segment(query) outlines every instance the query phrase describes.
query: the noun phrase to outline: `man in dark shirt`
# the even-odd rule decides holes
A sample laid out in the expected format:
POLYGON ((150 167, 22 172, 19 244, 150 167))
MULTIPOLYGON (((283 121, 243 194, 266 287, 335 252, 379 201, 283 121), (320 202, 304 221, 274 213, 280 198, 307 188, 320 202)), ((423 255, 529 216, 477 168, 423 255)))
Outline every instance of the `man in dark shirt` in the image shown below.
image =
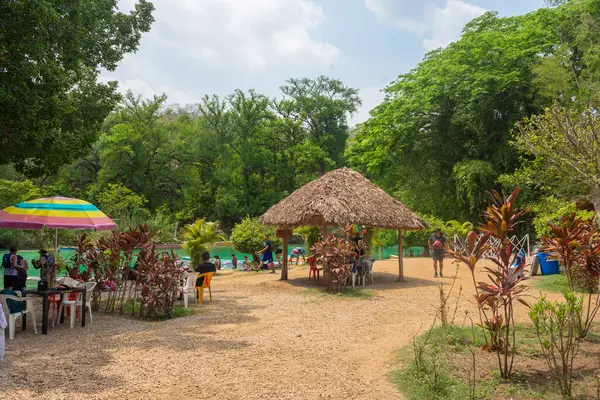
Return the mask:
MULTIPOLYGON (((210 255, 207 251, 202 254, 202 261, 195 269, 195 271, 201 274, 203 274, 209 272, 216 272, 216 266, 215 264, 210 262, 209 259, 210 259, 210 255)), ((204 276, 199 276, 196 282, 196 286, 202 286, 204 281, 204 276)))
POLYGON ((262 270, 263 265, 266 265, 268 270, 273 265, 273 270, 269 273, 275 273, 275 270, 273 262, 272 246, 270 240, 269 235, 264 235, 264 247, 261 251, 257 252, 257 256, 258 255, 262 254, 261 261, 256 271, 262 270))

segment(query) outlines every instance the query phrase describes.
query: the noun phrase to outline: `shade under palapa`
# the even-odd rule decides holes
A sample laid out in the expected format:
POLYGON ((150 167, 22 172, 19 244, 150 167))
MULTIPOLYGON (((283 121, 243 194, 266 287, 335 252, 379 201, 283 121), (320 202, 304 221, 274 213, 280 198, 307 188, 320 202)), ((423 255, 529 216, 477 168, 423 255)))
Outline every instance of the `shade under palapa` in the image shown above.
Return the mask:
POLYGON ((259 218, 261 223, 268 225, 292 228, 305 225, 324 226, 344 226, 352 224, 356 224, 379 228, 406 230, 422 230, 428 225, 406 206, 375 185, 359 173, 347 168, 342 168, 330 172, 298 189, 290 195, 272 207, 259 218))

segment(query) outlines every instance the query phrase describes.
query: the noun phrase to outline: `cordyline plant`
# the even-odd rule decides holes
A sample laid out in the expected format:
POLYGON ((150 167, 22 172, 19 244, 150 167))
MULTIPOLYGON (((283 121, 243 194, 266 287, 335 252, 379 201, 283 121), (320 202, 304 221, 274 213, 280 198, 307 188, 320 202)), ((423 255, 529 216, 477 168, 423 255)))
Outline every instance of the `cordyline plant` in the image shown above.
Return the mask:
POLYGON ((549 222, 548 225, 553 233, 549 236, 540 237, 542 250, 548 253, 550 257, 559 261, 565 269, 565 274, 569 284, 570 290, 574 291, 576 286, 575 277, 577 268, 581 263, 581 254, 582 240, 585 234, 585 221, 574 213, 561 217, 558 223, 549 222))
POLYGON ((137 313, 139 317, 148 319, 167 318, 171 317, 174 304, 176 299, 179 283, 183 273, 176 263, 178 257, 172 252, 167 255, 159 255, 155 246, 148 243, 143 245, 138 256, 138 273, 136 282, 140 287, 140 306, 137 313))
POLYGON ((101 238, 94 243, 84 234, 77 239, 77 250, 72 260, 77 271, 83 267, 84 271, 80 273, 81 278, 87 277, 96 281, 97 285, 92 298, 92 305, 95 310, 124 313, 127 305, 130 305, 131 314, 146 318, 170 317, 172 310, 173 286, 177 287, 181 273, 180 269, 175 265, 177 258, 173 253, 159 259, 155 248, 151 243, 152 234, 147 225, 141 225, 136 228, 121 232, 113 232, 109 235, 101 238), (139 248, 137 273, 132 273, 131 265, 139 248), (136 310, 136 304, 140 304, 140 308, 136 310))
POLYGON ((453 244, 453 248, 450 252, 459 262, 467 265, 471 272, 476 293, 476 302, 480 313, 481 325, 489 333, 489 342, 485 341, 487 348, 495 352, 497 356, 500 375, 505 379, 510 379, 513 367, 516 342, 515 337, 514 304, 515 300, 527 305, 522 296, 526 288, 521 282, 526 279, 524 271, 525 262, 513 266, 516 255, 509 237, 526 211, 518 209, 515 203, 520 190, 516 190, 509 196, 504 196, 495 191, 491 193, 491 203, 483 214, 486 223, 478 228, 482 235, 478 242, 475 234, 470 234, 465 241, 458 241, 453 244), (491 252, 490 260, 494 263, 496 267, 484 267, 491 282, 475 282, 475 269, 476 265, 486 252, 491 252), (491 236, 498 239, 499 245, 494 247, 487 245, 491 236))
POLYGON ((343 238, 337 238, 332 235, 327 235, 319 242, 315 243, 311 249, 314 253, 318 262, 323 263, 324 273, 324 280, 328 291, 339 291, 344 288, 348 277, 351 271, 349 267, 349 259, 352 257, 355 250, 355 245, 343 238))
POLYGON ((549 254, 551 258, 558 260, 564 268, 571 291, 582 289, 586 291, 588 295, 587 307, 585 317, 580 324, 580 338, 585 338, 600 308, 600 229, 595 218, 584 219, 573 213, 566 216, 561 217, 558 223, 548 223, 552 231, 552 236, 542 237, 542 249, 549 254))

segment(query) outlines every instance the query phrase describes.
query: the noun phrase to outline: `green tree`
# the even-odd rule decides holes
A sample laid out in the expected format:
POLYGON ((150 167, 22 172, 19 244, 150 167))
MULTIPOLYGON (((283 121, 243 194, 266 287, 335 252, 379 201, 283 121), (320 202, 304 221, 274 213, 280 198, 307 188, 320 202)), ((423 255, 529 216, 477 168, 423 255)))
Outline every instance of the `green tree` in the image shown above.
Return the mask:
POLYGON ((218 96, 204 97, 199 107, 199 111, 202 116, 207 127, 213 130, 231 157, 238 161, 239 168, 234 174, 229 176, 229 182, 234 184, 238 175, 240 179, 244 210, 247 213, 255 213, 260 206, 252 203, 252 192, 262 193, 264 187, 266 170, 264 166, 264 133, 267 126, 274 117, 270 105, 270 99, 251 90, 247 94, 237 89, 235 93, 222 100, 218 96))
POLYGON ((14 163, 18 170, 32 176, 56 172, 60 166, 85 155, 97 138, 102 123, 119 99, 116 82, 102 83, 97 80, 102 68, 112 72, 125 54, 135 52, 143 32, 148 32, 153 21, 153 4, 144 0, 140 0, 129 14, 117 12, 117 0, 92 1, 42 0, 0 1, 0 105, 0 144, 3 149, 2 163, 14 163))
POLYGON ((272 243, 273 251, 281 247, 281 240, 275 237, 275 229, 271 227, 260 224, 257 218, 246 217, 233 228, 230 239, 234 248, 235 249, 240 252, 252 255, 255 261, 258 261, 258 257, 255 253, 264 248, 264 235, 269 235, 272 243))
POLYGON ((359 127, 346 154, 352 167, 361 171, 385 189, 398 196, 409 206, 446 219, 477 220, 486 199, 481 188, 489 189, 500 174, 513 171, 519 163, 516 151, 509 146, 510 131, 516 122, 540 111, 545 99, 538 95, 538 88, 534 81, 533 67, 542 56, 552 53, 558 40, 554 28, 556 15, 564 12, 563 8, 539 10, 523 16, 500 18, 494 13, 487 13, 466 25, 461 39, 445 48, 428 53, 422 62, 410 72, 400 76, 385 89, 386 99, 371 112, 371 118, 359 127))
POLYGON ((289 115, 294 115, 294 119, 300 121, 313 143, 319 148, 324 150, 317 159, 318 170, 321 176, 331 167, 338 167, 344 164, 343 156, 348 136, 348 130, 347 116, 357 111, 358 107, 362 104, 358 94, 358 90, 345 86, 342 81, 329 78, 325 76, 321 76, 315 79, 304 78, 300 79, 289 79, 281 89, 286 99, 291 101, 290 107, 295 111, 289 115))
POLYGON ((550 180, 566 180, 570 182, 577 182, 587 186, 597 215, 600 215, 600 120, 594 107, 587 110, 575 109, 571 110, 558 106, 554 106, 541 115, 535 116, 521 124, 516 128, 514 144, 519 150, 528 155, 535 156, 537 168, 535 172, 540 176, 550 180))
POLYGON ((104 213, 115 220, 122 229, 133 227, 141 223, 146 223, 148 218, 150 217, 150 213, 146 207, 147 200, 122 184, 117 184, 109 183, 105 190, 100 193, 97 198, 98 206, 104 213))
POLYGON ((193 266, 196 266, 200 263, 202 254, 211 250, 216 242, 226 240, 225 234, 220 230, 218 222, 210 222, 203 219, 199 219, 194 223, 185 226, 183 236, 184 240, 183 247, 190 255, 193 266))

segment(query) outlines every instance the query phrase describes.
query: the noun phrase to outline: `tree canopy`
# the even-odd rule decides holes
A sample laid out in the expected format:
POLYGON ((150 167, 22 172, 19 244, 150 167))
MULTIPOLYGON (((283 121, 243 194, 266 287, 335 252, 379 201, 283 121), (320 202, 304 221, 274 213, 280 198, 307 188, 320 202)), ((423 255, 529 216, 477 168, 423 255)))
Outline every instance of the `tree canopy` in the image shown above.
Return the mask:
POLYGON ((153 21, 152 13, 154 8, 151 2, 140 0, 129 14, 117 11, 117 0, 85 1, 47 0, 0 1, 0 106, 0 145, 4 151, 0 163, 12 163, 19 170, 32 177, 55 172, 61 166, 87 154, 95 141, 104 120, 119 100, 116 82, 101 83, 98 79, 101 69, 113 71, 124 55, 137 49, 142 33, 148 32, 153 21))
POLYGON ((486 200, 485 191, 495 187, 500 174, 512 171, 519 166, 518 154, 509 144, 511 129, 522 118, 541 112, 550 100, 540 89, 535 71, 541 60, 554 54, 559 38, 558 27, 565 18, 574 18, 574 7, 561 6, 556 8, 544 8, 523 16, 500 18, 497 14, 489 12, 466 25, 461 39, 444 49, 431 51, 415 69, 401 76, 387 87, 385 101, 371 112, 371 118, 360 127, 352 144, 346 153, 352 166, 366 173, 384 188, 397 194, 409 205, 423 212, 437 215, 446 219, 476 219, 486 200))

